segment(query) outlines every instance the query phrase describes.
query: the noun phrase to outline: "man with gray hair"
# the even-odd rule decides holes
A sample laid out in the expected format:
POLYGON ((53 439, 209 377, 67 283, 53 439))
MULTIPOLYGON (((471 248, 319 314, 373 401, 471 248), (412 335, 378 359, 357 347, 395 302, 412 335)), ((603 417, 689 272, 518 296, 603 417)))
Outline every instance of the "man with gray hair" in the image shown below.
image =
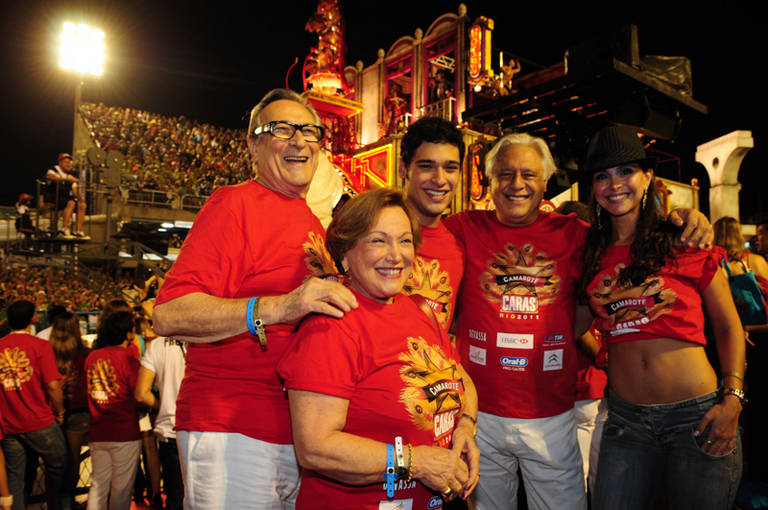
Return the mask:
MULTIPOLYGON (((587 306, 578 306, 575 289, 582 272, 582 250, 588 225, 577 218, 539 210, 549 179, 557 169, 545 140, 522 133, 502 137, 486 156, 485 168, 490 174, 494 211, 474 210, 452 215, 443 221, 464 248, 466 266, 457 306, 457 343, 466 369, 477 386, 480 411, 477 421, 477 443, 480 450, 480 480, 474 495, 477 510, 517 508, 518 468, 522 473, 530 509, 558 508, 587 509, 587 501, 573 413, 577 363, 575 342, 592 320, 587 306)), ((683 235, 698 243, 701 237, 712 239, 705 224, 703 230, 691 235, 704 217, 699 213, 686 212, 690 223, 683 235)))
POLYGON ((246 508, 275 509, 294 508, 300 476, 293 449, 287 401, 274 368, 292 338, 295 324, 308 313, 324 313, 338 318, 358 305, 352 293, 338 282, 317 278, 334 270, 324 245, 324 228, 306 205, 305 197, 318 163, 319 145, 325 133, 316 112, 298 94, 286 89, 271 90, 252 111, 248 131, 248 145, 256 172, 256 179, 217 190, 202 207, 175 263, 161 288, 154 310, 154 330, 162 336, 178 336, 188 342, 186 374, 177 401, 176 427, 185 485, 185 505, 191 508, 246 508))

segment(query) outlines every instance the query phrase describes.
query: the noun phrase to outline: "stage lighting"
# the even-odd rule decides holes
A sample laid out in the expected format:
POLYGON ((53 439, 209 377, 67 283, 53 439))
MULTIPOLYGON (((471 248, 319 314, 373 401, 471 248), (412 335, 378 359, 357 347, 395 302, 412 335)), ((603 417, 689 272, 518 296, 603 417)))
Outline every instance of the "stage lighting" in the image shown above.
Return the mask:
POLYGON ((103 31, 84 24, 76 24, 65 21, 59 39, 59 65, 63 69, 81 74, 89 74, 95 76, 99 76, 104 72, 105 50, 105 35, 103 31))

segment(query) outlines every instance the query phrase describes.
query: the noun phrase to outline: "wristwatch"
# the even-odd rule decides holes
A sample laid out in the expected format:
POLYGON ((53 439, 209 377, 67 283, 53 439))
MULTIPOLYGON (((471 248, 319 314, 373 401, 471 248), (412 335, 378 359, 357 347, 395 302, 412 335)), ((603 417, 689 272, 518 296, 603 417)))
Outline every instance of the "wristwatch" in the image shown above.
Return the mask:
POLYGON ((733 388, 726 388, 723 393, 723 396, 728 395, 733 395, 737 397, 741 403, 743 407, 747 402, 744 390, 733 388))

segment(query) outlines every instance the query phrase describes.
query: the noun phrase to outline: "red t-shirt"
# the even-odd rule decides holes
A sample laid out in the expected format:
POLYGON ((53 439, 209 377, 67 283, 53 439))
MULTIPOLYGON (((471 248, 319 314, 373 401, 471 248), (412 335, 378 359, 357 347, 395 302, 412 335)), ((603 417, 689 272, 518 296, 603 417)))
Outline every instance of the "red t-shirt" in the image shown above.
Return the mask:
MULTIPOLYGON (((453 430, 464 405, 464 386, 458 371, 458 357, 445 333, 437 331, 432 318, 423 313, 411 299, 405 296, 397 296, 393 304, 382 304, 356 293, 359 309, 350 311, 340 320, 324 316, 312 316, 303 323, 292 346, 279 365, 279 373, 288 389, 311 391, 346 399, 349 403, 344 432, 392 444, 396 435, 403 436, 403 444, 450 446, 453 430)), ((378 509, 380 502, 388 502, 382 470, 382 482, 365 486, 350 486, 325 477, 311 470, 303 470, 297 509, 378 509)), ((442 499, 420 483, 396 482, 394 503, 402 501, 405 508, 420 509, 442 508, 442 499)))
POLYGON ((122 442, 141 439, 134 401, 134 393, 139 367, 139 363, 127 349, 119 345, 98 349, 89 354, 84 365, 87 377, 88 399, 91 416, 89 432, 89 440, 93 442, 104 441, 122 442))
MULTIPOLYGON (((324 244, 324 229, 304 201, 272 191, 252 180, 238 185, 220 188, 208 200, 199 213, 176 262, 167 275, 155 305, 195 292, 226 298, 281 295, 294 290, 310 275, 330 274, 336 272, 324 244)), ((187 366, 177 401, 176 430, 232 432, 276 444, 291 444, 291 432, 287 401, 276 373, 276 365, 293 335, 295 325, 275 324, 266 327, 268 350, 262 353, 258 341, 247 332, 218 342, 204 344, 189 342, 186 356, 187 366)))
POLYGON ((588 225, 574 216, 542 212, 534 223, 523 227, 508 227, 499 222, 494 211, 473 210, 450 216, 443 221, 464 247, 467 263, 459 297, 456 334, 461 355, 477 389, 480 411, 503 417, 532 419, 557 415, 573 408, 577 365, 573 329, 576 303, 575 289, 582 270, 582 249, 588 225))
POLYGON ((45 388, 48 383, 61 378, 56 365, 54 353, 50 344, 46 341, 25 333, 12 333, 0 339, 0 376, 2 380, 3 391, 0 395, 0 413, 3 419, 3 431, 5 435, 37 431, 51 425, 56 421, 48 402, 45 388))
MULTIPOLYGON (((607 375, 605 371, 595 366, 593 360, 577 349, 578 368, 577 372, 576 401, 603 398, 605 395, 605 388, 607 385, 607 375)), ((599 344, 602 344, 601 335, 593 326, 589 330, 599 344)))
POLYGON ((433 310, 442 328, 446 331, 450 328, 455 309, 455 305, 465 266, 463 251, 456 239, 441 222, 437 227, 422 226, 423 243, 414 261, 412 274, 404 288, 406 294, 421 294, 433 310))
POLYGON ((706 345, 701 293, 706 289, 720 266, 724 251, 719 246, 707 251, 695 248, 675 247, 675 254, 657 274, 649 276, 640 286, 618 287, 617 283, 619 272, 631 262, 630 245, 608 247, 600 262, 600 271, 587 288, 590 306, 596 318, 595 325, 603 334, 603 340, 609 344, 619 342, 657 338, 673 338, 706 345))

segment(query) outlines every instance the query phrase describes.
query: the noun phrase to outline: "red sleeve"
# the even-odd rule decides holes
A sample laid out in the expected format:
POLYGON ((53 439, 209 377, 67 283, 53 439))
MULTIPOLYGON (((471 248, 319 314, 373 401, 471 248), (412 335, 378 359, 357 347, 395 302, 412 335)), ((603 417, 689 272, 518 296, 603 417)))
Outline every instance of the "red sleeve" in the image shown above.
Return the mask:
POLYGON ((278 371, 286 389, 311 391, 347 399, 351 398, 359 381, 360 345, 341 324, 339 320, 325 317, 316 316, 304 321, 296 335, 296 339, 279 364, 278 371))
POLYGON ((243 261, 243 246, 238 245, 244 237, 240 221, 230 208, 227 200, 228 194, 222 192, 223 188, 216 194, 212 195, 198 214, 192 228, 186 238, 178 258, 167 275, 156 300, 157 305, 191 293, 198 292, 220 297, 228 297, 237 289, 227 289, 227 282, 233 280, 225 276, 234 273, 239 274, 243 261))
POLYGON ((710 250, 702 250, 695 248, 678 248, 677 257, 677 270, 679 274, 696 282, 697 288, 701 293, 708 287, 726 256, 725 252, 720 246, 715 246, 710 250))
POLYGON ((46 341, 42 340, 40 343, 44 344, 41 349, 40 359, 41 373, 43 380, 46 384, 53 381, 61 379, 61 375, 57 369, 54 352, 52 346, 46 341))

